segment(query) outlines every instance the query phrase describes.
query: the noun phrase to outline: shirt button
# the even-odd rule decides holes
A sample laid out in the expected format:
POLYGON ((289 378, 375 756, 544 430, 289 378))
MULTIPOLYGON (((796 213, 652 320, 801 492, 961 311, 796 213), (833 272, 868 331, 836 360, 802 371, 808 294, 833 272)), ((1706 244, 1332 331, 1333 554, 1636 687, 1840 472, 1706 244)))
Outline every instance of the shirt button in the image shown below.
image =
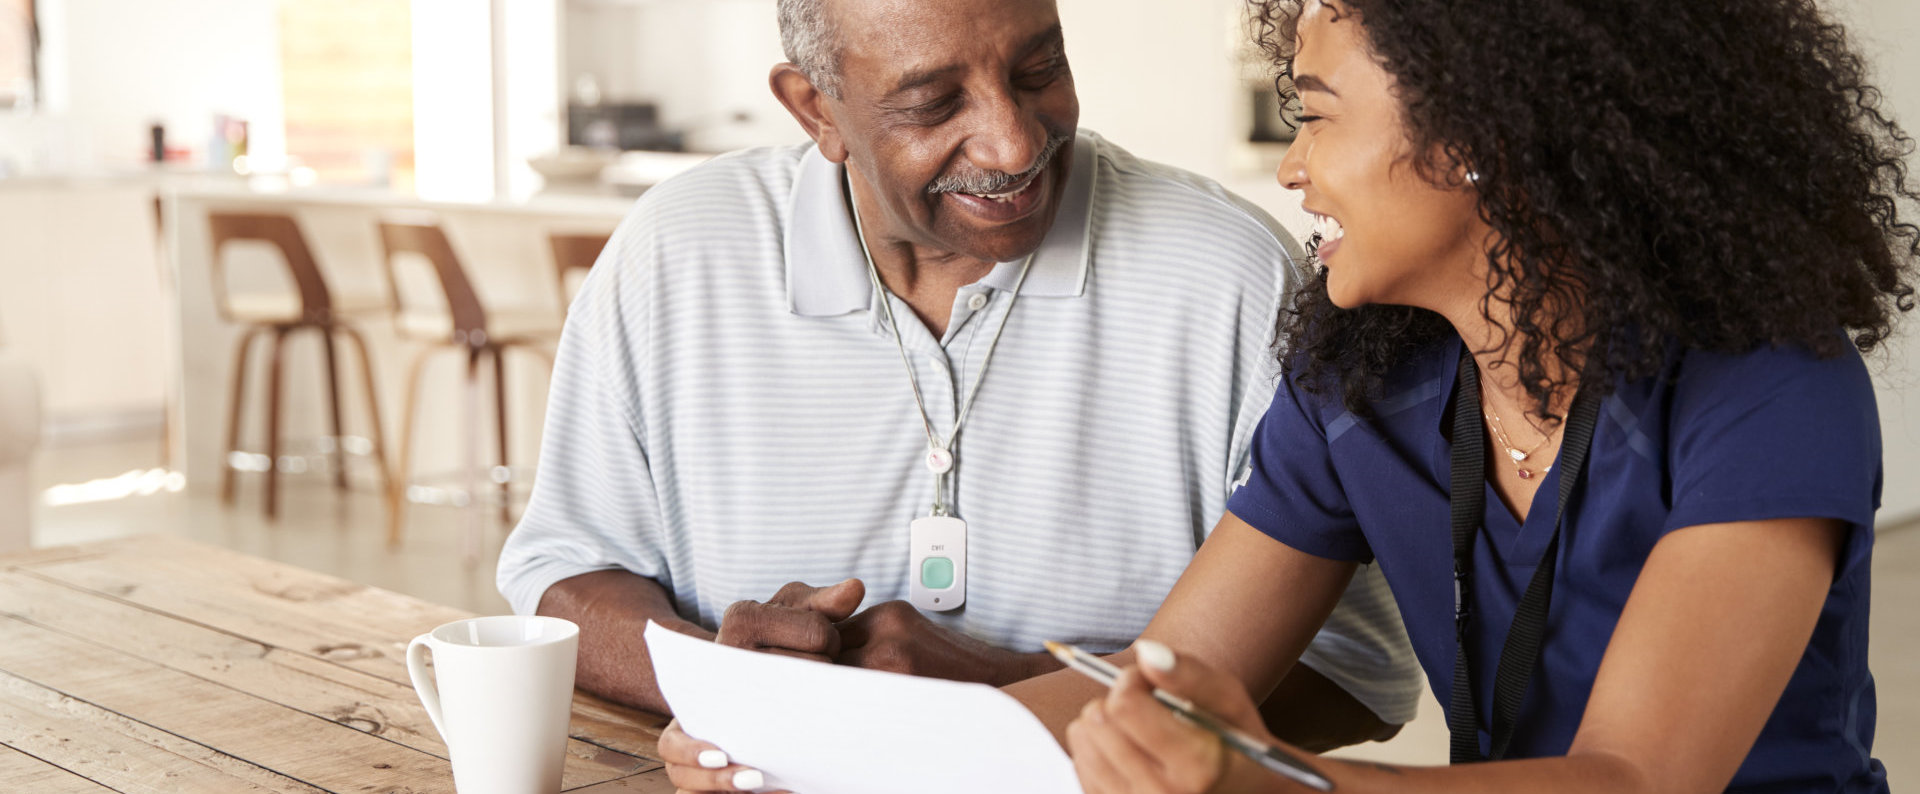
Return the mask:
POLYGON ((988 296, 984 293, 976 292, 968 298, 967 305, 970 309, 977 312, 985 308, 989 300, 988 296))
POLYGON ((947 366, 947 362, 944 358, 937 356, 929 356, 926 361, 930 367, 937 372, 946 370, 947 366))

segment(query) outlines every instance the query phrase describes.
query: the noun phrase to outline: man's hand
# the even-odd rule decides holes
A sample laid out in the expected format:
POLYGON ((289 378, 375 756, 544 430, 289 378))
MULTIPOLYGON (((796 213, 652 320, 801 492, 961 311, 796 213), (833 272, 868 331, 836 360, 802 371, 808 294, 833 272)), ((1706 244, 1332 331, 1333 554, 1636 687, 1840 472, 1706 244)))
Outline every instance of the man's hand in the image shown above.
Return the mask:
POLYGON ((936 625, 906 601, 890 601, 874 606, 838 625, 839 663, 892 672, 1001 686, 1057 669, 1061 666, 1045 653, 1024 654, 1002 649, 966 635, 936 625))
POLYGON ((849 579, 823 589, 795 581, 785 585, 767 603, 745 600, 733 603, 724 611, 716 640, 718 644, 832 663, 839 658, 844 642, 835 624, 848 618, 864 599, 864 585, 859 579, 849 579))

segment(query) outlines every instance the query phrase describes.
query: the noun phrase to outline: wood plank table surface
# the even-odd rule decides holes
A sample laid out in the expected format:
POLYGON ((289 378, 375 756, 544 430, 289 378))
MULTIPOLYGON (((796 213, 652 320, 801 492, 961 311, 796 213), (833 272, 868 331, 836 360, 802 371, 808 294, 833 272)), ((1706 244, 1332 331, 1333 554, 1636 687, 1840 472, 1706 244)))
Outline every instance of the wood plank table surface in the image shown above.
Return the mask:
MULTIPOLYGON (((186 540, 163 536, 146 536, 0 556, 0 792, 452 792, 446 749, 407 679, 404 651, 413 636, 470 614, 380 589, 186 540)), ((563 789, 588 794, 672 791, 654 749, 665 718, 576 693, 563 789)))

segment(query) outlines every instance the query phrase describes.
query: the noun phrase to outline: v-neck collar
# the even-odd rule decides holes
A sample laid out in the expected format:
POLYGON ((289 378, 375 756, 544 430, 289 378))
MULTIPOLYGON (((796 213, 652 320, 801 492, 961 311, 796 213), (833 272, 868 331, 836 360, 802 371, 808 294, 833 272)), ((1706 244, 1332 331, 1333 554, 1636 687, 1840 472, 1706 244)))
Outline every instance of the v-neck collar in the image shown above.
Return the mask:
MULTIPOLYGON (((1482 534, 1492 550, 1511 568, 1530 568, 1539 564, 1553 535, 1560 479, 1559 454, 1556 450, 1553 467, 1546 472, 1533 496, 1525 522, 1520 521, 1500 497, 1489 478, 1481 483, 1485 495, 1485 509, 1482 518, 1482 534)), ((1444 398, 1431 402, 1433 412, 1427 421, 1432 442, 1428 451, 1439 483, 1451 483, 1452 464, 1446 424, 1452 413, 1452 395, 1459 376, 1464 342, 1455 336, 1442 349, 1440 382, 1445 384, 1444 398)), ((1498 461, 1489 458, 1489 465, 1498 465, 1498 461)))

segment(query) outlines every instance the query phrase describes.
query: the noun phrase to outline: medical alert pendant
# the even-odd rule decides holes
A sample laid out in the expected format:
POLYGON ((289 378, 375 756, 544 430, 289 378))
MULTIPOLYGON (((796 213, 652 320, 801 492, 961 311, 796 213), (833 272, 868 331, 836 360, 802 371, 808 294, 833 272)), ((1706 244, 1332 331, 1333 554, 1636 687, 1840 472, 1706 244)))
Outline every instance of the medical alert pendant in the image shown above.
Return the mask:
POLYGON ((967 528, 964 520, 950 516, 929 516, 916 519, 910 524, 910 581, 909 602, 919 610, 936 612, 957 609, 965 603, 967 562, 967 528))
POLYGON ((930 445, 925 456, 925 463, 928 469, 936 475, 944 475, 953 468, 954 459, 952 453, 947 449, 930 445))

